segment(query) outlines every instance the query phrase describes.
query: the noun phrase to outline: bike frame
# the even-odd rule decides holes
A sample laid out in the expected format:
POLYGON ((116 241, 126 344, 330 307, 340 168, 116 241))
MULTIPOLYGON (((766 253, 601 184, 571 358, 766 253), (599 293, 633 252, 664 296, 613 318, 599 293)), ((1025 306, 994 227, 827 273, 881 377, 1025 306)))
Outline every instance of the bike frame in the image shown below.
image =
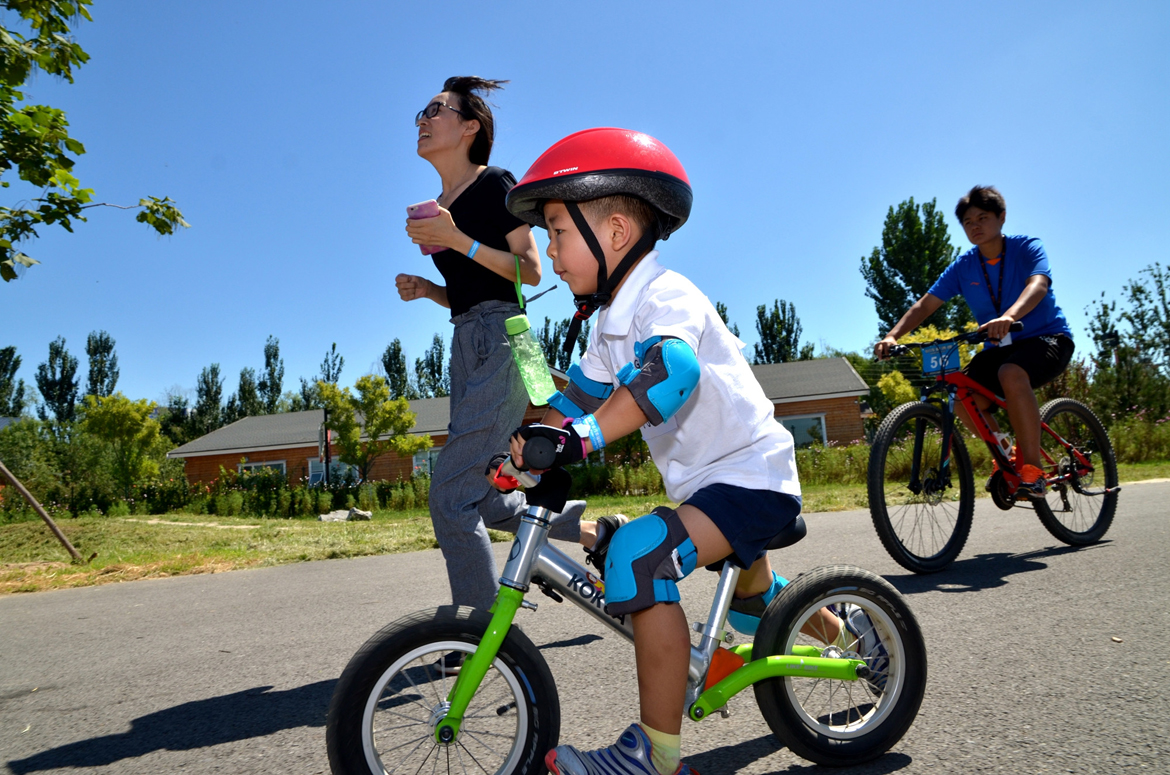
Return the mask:
MULTIPOLYGON (((955 414, 954 408, 956 400, 963 406, 976 425, 979 437, 988 447, 1012 493, 1016 491, 1021 481, 1014 463, 1003 451, 996 441, 986 416, 976 402, 976 396, 982 396, 999 408, 1007 408, 1004 400, 960 371, 947 371, 943 369, 936 378, 936 382, 923 390, 922 401, 928 401, 931 393, 946 392, 940 472, 949 479, 950 453, 955 414)), ((1080 493, 1079 477, 1095 469, 1085 456, 1042 421, 1040 430, 1049 435, 1077 460, 1077 472, 1045 476, 1047 486, 1068 482, 1080 493)), ((922 484, 918 479, 924 429, 920 422, 916 428, 914 456, 912 460, 911 489, 922 484)), ((1056 462, 1041 448, 1046 467, 1056 466, 1056 462)))
MULTIPOLYGON (((566 598, 627 640, 633 641, 633 626, 629 616, 611 616, 605 612, 604 583, 559 549, 548 544, 551 511, 531 504, 519 527, 503 574, 489 627, 473 655, 463 665, 448 698, 449 707, 446 717, 435 726, 435 739, 441 743, 452 743, 457 736, 467 707, 495 659, 519 608, 537 608, 536 604, 523 599, 533 583, 555 600, 566 598)), ((777 655, 747 662, 709 688, 703 688, 713 657, 722 642, 730 642, 731 636, 723 629, 740 569, 730 562, 725 561, 706 623, 694 625, 702 634, 699 646, 691 646, 687 680, 686 713, 695 722, 724 707, 731 697, 756 682, 772 677, 799 676, 854 681, 870 674, 864 660, 822 657, 817 647, 797 647, 793 655, 777 655)), ((750 661, 751 643, 736 646, 730 651, 750 661)))

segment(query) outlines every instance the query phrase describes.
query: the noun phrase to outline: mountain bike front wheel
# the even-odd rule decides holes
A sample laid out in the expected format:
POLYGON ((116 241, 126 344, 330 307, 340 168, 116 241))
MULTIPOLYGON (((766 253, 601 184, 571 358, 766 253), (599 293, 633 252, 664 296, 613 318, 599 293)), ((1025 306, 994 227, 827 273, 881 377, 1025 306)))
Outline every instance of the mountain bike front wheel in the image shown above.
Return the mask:
POLYGON ((968 453, 956 427, 952 433, 950 455, 944 468, 942 458, 943 414, 939 408, 923 402, 911 402, 895 408, 880 425, 871 448, 867 479, 869 504, 873 523, 883 545, 894 560, 910 571, 921 574, 939 572, 958 556, 966 542, 972 525, 975 499, 973 473, 968 453))
POLYGON ((1098 542, 1109 529, 1115 514, 1118 497, 1118 474, 1112 446, 1102 423, 1087 406, 1072 399, 1060 398, 1046 403, 1040 410, 1041 421, 1074 448, 1069 450, 1048 433, 1041 432, 1041 447, 1046 457, 1044 471, 1049 480, 1056 478, 1056 483, 1051 485, 1045 500, 1034 502, 1034 508, 1042 524, 1055 538, 1069 545, 1088 545, 1098 542))
POLYGON ((559 705, 555 684, 546 662, 529 639, 513 626, 466 712, 456 739, 448 745, 437 742, 434 727, 445 717, 455 677, 440 670, 438 663, 452 653, 473 654, 491 620, 490 613, 466 607, 447 606, 411 614, 385 627, 364 644, 343 672, 333 695, 327 717, 326 742, 333 775, 397 775, 401 773, 475 773, 533 775, 546 772, 543 755, 558 743, 559 705))
POLYGON ((892 585, 870 572, 849 565, 818 568, 787 584, 765 611, 753 643, 752 659, 794 653, 795 647, 812 645, 826 657, 863 659, 871 670, 869 677, 852 681, 828 679, 814 675, 774 678, 756 683, 754 689, 762 715, 776 736, 795 754, 825 766, 852 766, 874 759, 899 742, 913 722, 923 699, 927 676, 926 650, 921 630, 907 603, 892 585), (828 624, 824 608, 838 623, 828 624), (843 638, 835 636, 844 623, 843 638))

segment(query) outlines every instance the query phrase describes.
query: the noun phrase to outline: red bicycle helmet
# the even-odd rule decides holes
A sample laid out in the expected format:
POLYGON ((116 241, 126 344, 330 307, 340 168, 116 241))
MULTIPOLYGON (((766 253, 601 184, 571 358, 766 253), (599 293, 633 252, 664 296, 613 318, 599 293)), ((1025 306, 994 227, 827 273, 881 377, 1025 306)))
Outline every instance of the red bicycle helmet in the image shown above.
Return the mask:
POLYGON ((507 196, 507 207, 515 216, 532 225, 547 228, 542 207, 549 199, 562 201, 598 263, 597 292, 573 296, 578 309, 566 334, 564 351, 571 354, 583 321, 608 302, 625 275, 659 238, 665 239, 687 221, 692 203, 692 191, 685 170, 677 158, 663 143, 644 133, 615 128, 595 128, 575 133, 559 141, 542 154, 507 196), (605 256, 595 234, 576 203, 613 195, 627 195, 645 201, 657 215, 657 223, 643 234, 607 277, 605 256))
POLYGON ((686 172, 677 158, 663 143, 644 133, 618 128, 593 128, 572 134, 559 141, 542 154, 507 196, 507 205, 512 214, 530 224, 544 228, 543 202, 553 199, 576 202, 620 194, 636 197, 648 203, 659 215, 658 238, 665 239, 687 221, 692 203, 692 192, 686 172))

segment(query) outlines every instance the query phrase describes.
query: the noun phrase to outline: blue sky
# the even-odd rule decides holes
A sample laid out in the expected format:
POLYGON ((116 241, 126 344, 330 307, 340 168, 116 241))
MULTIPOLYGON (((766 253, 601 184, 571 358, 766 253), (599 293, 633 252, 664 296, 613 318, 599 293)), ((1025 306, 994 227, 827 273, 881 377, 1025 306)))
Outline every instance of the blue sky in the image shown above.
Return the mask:
MULTIPOLYGON (((98 0, 76 37, 92 58, 71 86, 42 75, 26 87, 27 98, 67 110, 73 134, 88 147, 74 171, 101 201, 129 204, 148 194, 175 198, 193 228, 163 240, 125 213, 102 207, 72 235, 50 228, 23 249, 43 263, 0 289, 0 346, 16 345, 29 388, 53 338, 63 335, 85 374, 84 337, 102 328, 117 340, 122 392, 158 401, 171 388, 193 390, 200 368, 217 361, 232 393, 241 367, 261 368, 267 335, 280 338, 287 390, 316 372, 331 342, 345 358, 344 385, 375 368, 387 343, 399 337, 411 359, 422 355, 436 331, 450 338, 446 311, 425 300, 401 303, 392 282, 399 271, 441 278, 403 234, 404 206, 438 194, 439 178, 415 153, 414 115, 452 74, 512 79, 496 99, 497 141, 491 162, 521 174, 546 147, 570 132, 593 126, 623 126, 647 132, 668 143, 687 168, 696 196, 691 221, 664 245, 663 260, 725 305, 750 347, 756 306, 781 298, 795 304, 808 341, 849 350, 865 349, 876 335, 877 319, 857 267, 877 244, 887 209, 907 198, 938 200, 945 213, 972 184, 996 184, 1008 200, 1008 232, 1042 237, 1051 258, 1056 296, 1084 347, 1084 308, 1102 292, 1112 297, 1148 263, 1167 260, 1162 222, 1170 202, 1167 132, 1170 116, 1170 4, 1150 2, 814 3, 412 3, 347 0, 326 6, 297 0, 276 4, 205 0, 198 4, 98 0)), ((533 319, 568 317, 572 297, 564 285, 530 307, 533 319)), ((947 215, 953 244, 966 248, 960 227, 947 215)), ((9 205, 30 194, 13 187, 2 194, 9 205)), ((546 287, 556 280, 545 257, 546 287)))

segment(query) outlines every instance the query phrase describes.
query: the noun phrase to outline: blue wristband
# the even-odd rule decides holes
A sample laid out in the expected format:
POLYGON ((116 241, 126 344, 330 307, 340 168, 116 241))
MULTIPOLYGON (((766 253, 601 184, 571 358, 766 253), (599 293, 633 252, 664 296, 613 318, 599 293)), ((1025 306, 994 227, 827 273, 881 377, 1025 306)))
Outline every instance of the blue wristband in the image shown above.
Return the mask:
POLYGON ((474 257, 480 246, 480 242, 474 239, 471 248, 467 254, 468 258, 474 258, 474 257))
POLYGON ((606 445, 606 442, 597 420, 593 414, 588 414, 581 418, 573 424, 580 436, 582 430, 586 432, 589 438, 594 451, 602 450, 606 445))

